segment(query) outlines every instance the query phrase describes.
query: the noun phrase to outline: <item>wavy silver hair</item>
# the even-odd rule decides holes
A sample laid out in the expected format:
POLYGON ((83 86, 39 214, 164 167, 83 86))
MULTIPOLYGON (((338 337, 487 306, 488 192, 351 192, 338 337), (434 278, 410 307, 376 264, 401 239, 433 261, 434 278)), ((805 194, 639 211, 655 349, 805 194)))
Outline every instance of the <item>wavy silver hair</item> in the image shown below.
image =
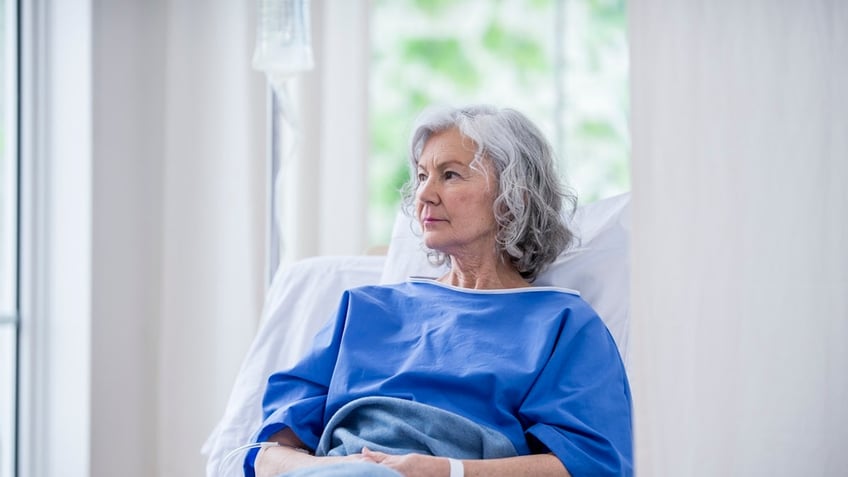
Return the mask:
MULTIPOLYGON (((494 167, 499 187, 492 209, 499 227, 496 239, 498 246, 524 278, 532 282, 542 270, 573 242, 574 236, 560 214, 565 206, 571 215, 576 207, 577 198, 573 191, 561 182, 557 173, 552 149, 540 130, 524 115, 514 109, 501 109, 486 105, 475 105, 462 108, 443 108, 427 110, 419 118, 413 130, 410 146, 411 179, 401 188, 405 213, 414 216, 415 192, 418 186, 417 167, 426 142, 435 134, 456 127, 463 136, 473 141, 477 148, 472 165, 480 166, 480 160, 489 159, 494 167)), ((450 263, 450 257, 438 251, 428 251, 431 260, 437 263, 450 263)))

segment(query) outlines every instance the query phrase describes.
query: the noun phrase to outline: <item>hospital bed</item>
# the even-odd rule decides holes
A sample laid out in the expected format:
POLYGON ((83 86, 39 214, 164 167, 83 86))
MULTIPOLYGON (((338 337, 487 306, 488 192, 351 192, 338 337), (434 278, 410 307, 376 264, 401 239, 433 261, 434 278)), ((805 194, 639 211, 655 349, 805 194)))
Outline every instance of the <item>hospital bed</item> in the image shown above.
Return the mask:
MULTIPOLYGON (((343 290, 360 285, 401 282, 409 276, 439 276, 443 271, 428 262, 408 216, 398 214, 386 256, 317 257, 304 260, 276 273, 266 296, 260 329, 240 369, 223 415, 201 450, 207 457, 207 477, 241 475, 242 455, 226 458, 232 450, 246 444, 262 422, 261 401, 268 376, 296 362, 307 350, 315 333, 334 314, 343 290)), ((628 250, 630 193, 627 193, 579 207, 570 220, 579 240, 536 279, 535 285, 552 285, 576 290, 595 308, 606 324, 617 344, 626 366, 628 362, 629 314, 629 255, 628 250)))

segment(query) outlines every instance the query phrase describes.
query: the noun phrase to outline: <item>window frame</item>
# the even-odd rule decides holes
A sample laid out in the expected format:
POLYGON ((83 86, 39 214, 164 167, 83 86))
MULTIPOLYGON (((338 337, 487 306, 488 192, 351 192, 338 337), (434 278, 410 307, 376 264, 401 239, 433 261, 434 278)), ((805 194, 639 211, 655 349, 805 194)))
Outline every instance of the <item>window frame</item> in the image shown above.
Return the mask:
POLYGON ((4 225, 10 225, 12 230, 7 230, 9 240, 3 242, 4 250, 0 251, 8 259, 11 270, 4 272, 9 281, 2 292, 3 302, 0 308, 0 326, 13 349, 7 351, 11 358, 8 380, 12 385, 10 389, 4 389, 4 399, 9 406, 1 412, 11 413, 9 421, 4 425, 8 431, 7 439, 0 443, 0 476, 19 476, 20 394, 20 332, 21 322, 20 299, 21 197, 21 174, 20 139, 20 73, 21 63, 20 40, 20 7, 18 1, 3 2, 3 62, 3 82, 4 108, 3 112, 4 142, 2 153, 9 177, 4 177, 4 186, 12 185, 9 204, 4 204, 3 219, 4 225))
POLYGON ((17 474, 37 477, 53 475, 81 476, 90 475, 91 437, 91 287, 92 133, 91 109, 92 87, 92 5, 90 0, 72 0, 60 2, 34 0, 18 3, 19 99, 18 148, 20 160, 19 271, 19 338, 17 474), (67 429, 74 429, 74 439, 66 439, 67 429))

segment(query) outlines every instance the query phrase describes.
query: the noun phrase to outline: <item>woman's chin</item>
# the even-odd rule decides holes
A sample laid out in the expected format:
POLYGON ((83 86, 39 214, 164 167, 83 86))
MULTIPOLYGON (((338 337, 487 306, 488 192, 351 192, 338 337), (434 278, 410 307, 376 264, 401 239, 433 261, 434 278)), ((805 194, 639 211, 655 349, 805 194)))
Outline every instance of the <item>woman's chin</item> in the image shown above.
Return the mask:
POLYGON ((435 237, 429 236, 426 232, 422 238, 422 243, 427 249, 442 252, 443 245, 442 241, 437 240, 435 237))
POLYGON ((429 250, 440 251, 440 250, 437 245, 437 243, 433 241, 423 240, 422 242, 424 247, 429 250))

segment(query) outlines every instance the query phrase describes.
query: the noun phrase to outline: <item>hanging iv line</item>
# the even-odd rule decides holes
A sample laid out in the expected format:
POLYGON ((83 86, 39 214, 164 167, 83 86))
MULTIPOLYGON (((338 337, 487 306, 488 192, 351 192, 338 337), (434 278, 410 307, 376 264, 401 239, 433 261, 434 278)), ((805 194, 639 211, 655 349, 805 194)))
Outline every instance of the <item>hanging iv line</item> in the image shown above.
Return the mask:
POLYGON ((276 225, 278 206, 278 181, 282 176, 279 172, 295 154, 299 137, 299 123, 290 89, 292 79, 298 74, 312 69, 314 64, 311 43, 310 16, 310 0, 258 0, 258 16, 256 42, 252 64, 254 68, 264 72, 273 93, 274 100, 271 109, 271 136, 272 140, 270 166, 269 208, 271 216, 268 240, 269 264, 267 272, 267 281, 269 285, 280 261, 280 234, 276 225))

